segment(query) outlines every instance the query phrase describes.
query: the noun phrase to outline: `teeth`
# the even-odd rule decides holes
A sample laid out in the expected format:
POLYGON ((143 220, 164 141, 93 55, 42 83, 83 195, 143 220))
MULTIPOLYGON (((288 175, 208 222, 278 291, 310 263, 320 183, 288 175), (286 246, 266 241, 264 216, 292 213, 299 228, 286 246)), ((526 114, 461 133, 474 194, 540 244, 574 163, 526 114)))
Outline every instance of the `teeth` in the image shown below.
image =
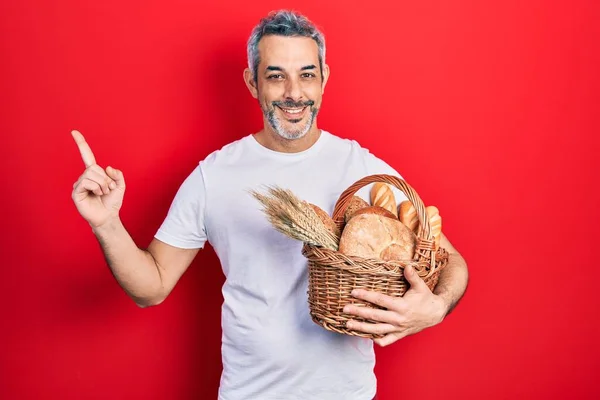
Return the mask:
POLYGON ((300 113, 303 109, 304 108, 298 109, 288 109, 282 108, 282 111, 283 109, 286 113, 297 114, 295 113, 300 113))

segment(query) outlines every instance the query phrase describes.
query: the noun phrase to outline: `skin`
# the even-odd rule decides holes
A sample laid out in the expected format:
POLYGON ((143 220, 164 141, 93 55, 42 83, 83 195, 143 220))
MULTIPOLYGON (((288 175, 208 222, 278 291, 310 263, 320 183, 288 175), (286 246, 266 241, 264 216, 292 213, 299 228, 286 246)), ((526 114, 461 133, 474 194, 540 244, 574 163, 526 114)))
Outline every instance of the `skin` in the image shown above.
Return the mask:
MULTIPOLYGON (((87 221, 100 244, 112 273, 125 292, 141 307, 154 306, 164 301, 198 253, 199 249, 178 249, 154 238, 146 250, 137 246, 121 222, 119 212, 122 205, 126 187, 123 172, 110 166, 104 168, 98 165, 90 146, 80 132, 74 130, 72 134, 86 168, 73 186, 72 199, 81 216, 87 221)), ((328 65, 323 65, 323 71, 319 69, 318 48, 312 38, 267 36, 259 42, 260 63, 255 78, 249 69, 244 70, 244 80, 252 96, 257 99, 263 114, 263 129, 253 135, 258 142, 271 150, 289 153, 305 151, 319 139, 320 131, 317 127, 317 117, 330 71, 328 65), (302 113, 288 114, 283 109, 301 109, 302 113)), ((462 297, 467 286, 468 274, 465 261, 443 235, 440 244, 450 252, 450 263, 440 274, 438 286, 432 293, 420 278, 406 267, 405 274, 411 287, 401 299, 361 290, 356 291, 355 297, 386 307, 385 311, 348 306, 345 312, 380 322, 375 324, 367 324, 356 321, 347 322, 351 328, 371 333, 382 333, 387 335, 374 341, 381 346, 388 345, 404 337, 440 323, 462 297)))
POLYGON ((289 153, 302 151, 311 147, 319 139, 320 131, 317 126, 317 118, 315 114, 311 126, 307 127, 311 114, 317 111, 321 105, 325 87, 330 74, 329 67, 324 64, 322 72, 319 67, 318 48, 316 42, 310 38, 300 37, 284 37, 271 35, 262 38, 258 46, 260 61, 255 79, 250 69, 244 69, 244 80, 252 96, 257 99, 263 114, 263 129, 254 135, 257 141, 264 146, 272 150, 289 153), (273 113, 276 120, 280 123, 283 130, 289 133, 286 137, 277 131, 266 116, 269 112, 273 113), (282 108, 304 108, 300 117, 287 115, 283 112, 282 108), (304 136, 293 137, 295 132, 304 128, 309 128, 304 136), (305 103, 313 103, 309 107, 305 103))
POLYGON ((346 324, 349 328, 367 333, 384 334, 382 338, 374 339, 375 343, 381 346, 387 346, 403 338, 439 324, 451 312, 465 292, 468 280, 468 273, 467 266, 463 258, 442 233, 440 242, 440 246, 446 249, 449 254, 448 264, 440 274, 438 283, 433 292, 410 266, 404 269, 404 274, 410 286, 403 297, 393 297, 374 292, 362 290, 356 290, 352 292, 353 297, 376 304, 387 309, 380 310, 349 305, 344 308, 344 312, 379 322, 377 323, 367 323, 351 320, 346 324))

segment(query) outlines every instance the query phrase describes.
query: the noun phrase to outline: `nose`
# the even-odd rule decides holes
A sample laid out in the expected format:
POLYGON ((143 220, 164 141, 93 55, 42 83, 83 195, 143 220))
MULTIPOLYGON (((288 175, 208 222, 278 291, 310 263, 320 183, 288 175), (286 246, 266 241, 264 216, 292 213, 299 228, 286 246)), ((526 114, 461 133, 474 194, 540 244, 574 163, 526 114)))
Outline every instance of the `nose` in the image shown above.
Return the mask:
POLYGON ((299 81, 295 78, 291 78, 286 80, 285 91, 284 95, 286 99, 290 99, 297 102, 301 100, 302 94, 301 86, 299 81))

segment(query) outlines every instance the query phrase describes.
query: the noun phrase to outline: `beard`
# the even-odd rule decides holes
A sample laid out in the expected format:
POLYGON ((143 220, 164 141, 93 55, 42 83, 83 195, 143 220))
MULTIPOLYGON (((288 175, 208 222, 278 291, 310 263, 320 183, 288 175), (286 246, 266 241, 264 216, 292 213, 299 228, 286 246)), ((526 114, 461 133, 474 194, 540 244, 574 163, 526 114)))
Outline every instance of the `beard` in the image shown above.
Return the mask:
POLYGON ((283 138, 290 140, 299 139, 305 136, 311 128, 319 111, 318 107, 314 107, 314 101, 310 100, 305 102, 299 102, 287 101, 283 102, 279 101, 275 101, 271 103, 271 107, 261 107, 263 113, 269 124, 276 133, 283 138), (309 114, 305 123, 302 123, 303 119, 294 119, 288 120, 276 115, 276 110, 278 107, 291 108, 302 108, 309 107, 309 114), (284 127, 284 124, 292 124, 292 127, 284 127))

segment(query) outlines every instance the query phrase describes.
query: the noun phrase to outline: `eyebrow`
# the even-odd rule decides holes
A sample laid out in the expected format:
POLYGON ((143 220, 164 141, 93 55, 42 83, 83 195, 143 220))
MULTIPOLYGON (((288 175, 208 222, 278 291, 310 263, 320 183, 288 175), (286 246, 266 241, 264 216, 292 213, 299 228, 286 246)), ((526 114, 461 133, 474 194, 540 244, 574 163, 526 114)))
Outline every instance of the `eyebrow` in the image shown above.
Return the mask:
MULTIPOLYGON (((282 68, 278 66, 270 66, 272 65, 266 67, 267 72, 268 71, 284 71, 283 68, 282 68)), ((300 70, 302 71, 316 69, 316 66, 311 64, 312 65, 307 65, 302 67, 300 70)))

